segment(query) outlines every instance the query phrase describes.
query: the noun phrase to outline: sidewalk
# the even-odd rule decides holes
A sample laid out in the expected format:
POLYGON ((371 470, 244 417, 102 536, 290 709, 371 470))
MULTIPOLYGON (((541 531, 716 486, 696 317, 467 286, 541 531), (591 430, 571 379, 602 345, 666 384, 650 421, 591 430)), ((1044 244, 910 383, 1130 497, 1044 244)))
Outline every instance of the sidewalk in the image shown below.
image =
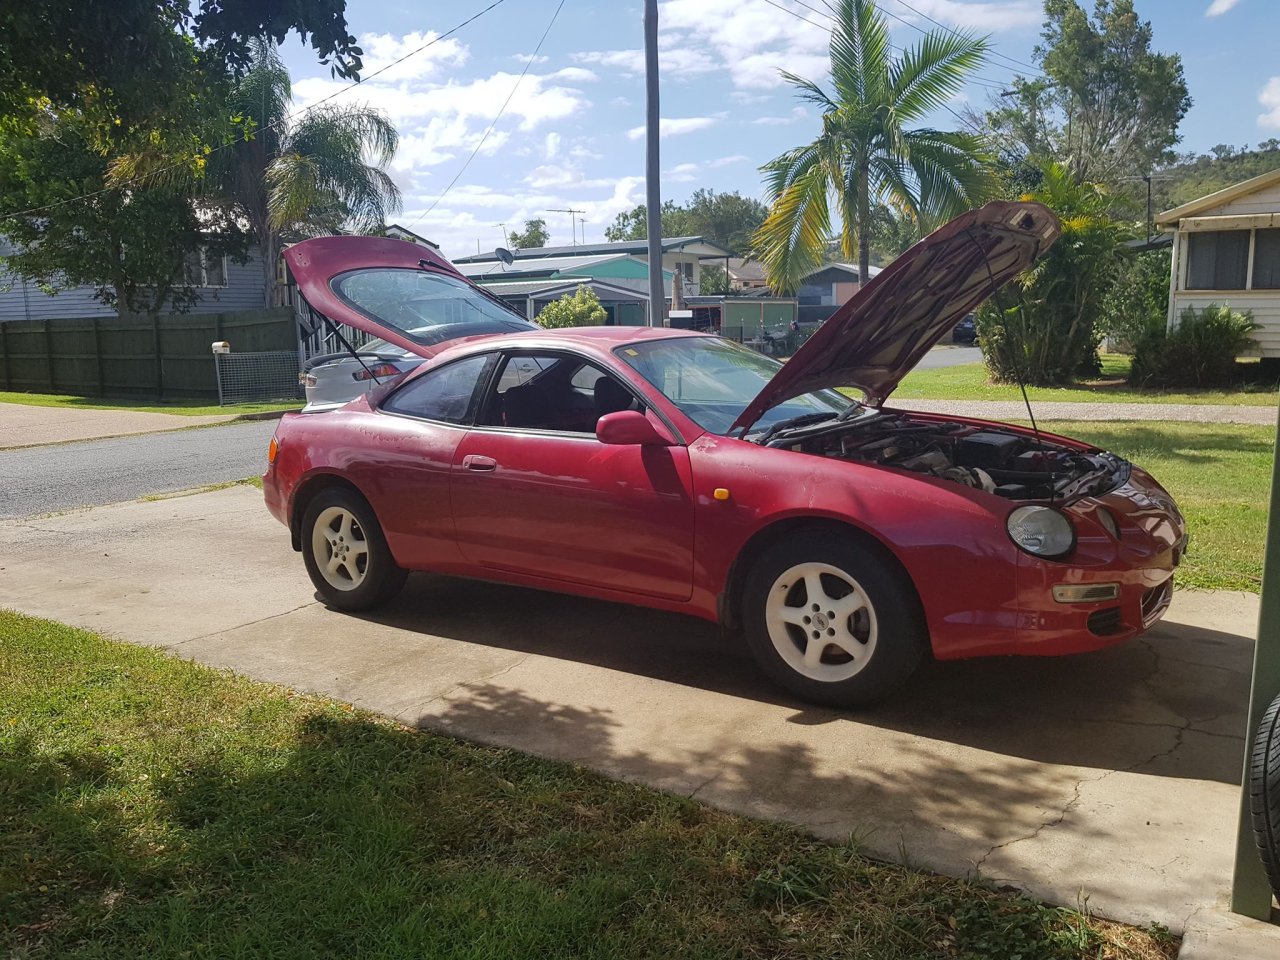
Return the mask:
MULTIPOLYGON (((1040 401, 1032 400, 1031 409, 1037 421, 1067 420, 1226 423, 1276 426, 1278 412, 1274 407, 1212 404, 1123 403, 1040 401)), ((1013 420, 1027 420, 1027 406, 1020 401, 962 401, 901 399, 890 397, 886 404, 889 408, 1002 421, 1013 420)))
POLYGON ((0 525, 8 549, 0 571, 0 605, 175 651, 183 657, 358 704, 403 722, 566 761, 761 818, 787 820, 825 839, 857 838, 867 854, 956 875, 974 874, 1071 907, 1084 896, 1096 914, 1141 925, 1155 920, 1188 937, 1196 958, 1280 957, 1280 929, 1221 918, 1217 911, 1230 883, 1257 596, 1179 591, 1167 619, 1142 640, 1094 654, 1065 658, 1010 658, 929 664, 899 697, 875 710, 852 713, 799 704, 765 682, 739 645, 694 619, 529 590, 415 574, 397 600, 370 615, 343 615, 319 605, 285 530, 265 513, 258 491, 241 487, 165 501, 123 504, 0 525))
POLYGON ((0 403, 0 450, 92 439, 97 439, 180 429, 235 420, 236 414, 200 416, 188 416, 117 409, 71 408, 8 403, 0 403))

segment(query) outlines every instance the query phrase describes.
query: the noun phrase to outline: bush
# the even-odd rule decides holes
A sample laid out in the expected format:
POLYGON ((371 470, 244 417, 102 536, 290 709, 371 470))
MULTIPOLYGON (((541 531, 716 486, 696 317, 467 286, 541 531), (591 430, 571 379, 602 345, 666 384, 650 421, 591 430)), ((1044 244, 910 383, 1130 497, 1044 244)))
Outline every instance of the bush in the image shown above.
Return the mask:
POLYGON ((1258 328, 1250 311, 1234 311, 1227 305, 1212 304, 1197 312, 1188 307, 1182 314, 1176 327, 1169 332, 1162 317, 1151 322, 1135 344, 1130 382, 1139 386, 1164 387, 1217 387, 1230 385, 1234 378, 1237 357, 1253 346, 1252 332, 1258 328))
POLYGON ((1062 166, 1047 165, 1040 188, 1022 199, 1041 201, 1058 215, 1063 232, 1052 248, 1030 268, 990 299, 977 313, 978 338, 989 373, 995 382, 1018 382, 1044 386, 1062 384, 1099 371, 1097 349, 1100 333, 1095 327, 1102 298, 1111 286, 1118 267, 1117 243, 1124 231, 1110 215, 1108 198, 1102 186, 1090 183, 1077 184, 1062 166))
POLYGON ((1168 248, 1126 256, 1121 261, 1116 278, 1102 299, 1097 327, 1102 336, 1109 338, 1121 352, 1131 353, 1133 348, 1142 338, 1148 328, 1156 323, 1165 323, 1168 313, 1170 264, 1171 252, 1168 248))
POLYGON ((549 329, 598 325, 604 325, 607 319, 607 313, 594 292, 580 284, 577 290, 572 296, 567 294, 546 306, 536 317, 536 321, 542 326, 549 329))

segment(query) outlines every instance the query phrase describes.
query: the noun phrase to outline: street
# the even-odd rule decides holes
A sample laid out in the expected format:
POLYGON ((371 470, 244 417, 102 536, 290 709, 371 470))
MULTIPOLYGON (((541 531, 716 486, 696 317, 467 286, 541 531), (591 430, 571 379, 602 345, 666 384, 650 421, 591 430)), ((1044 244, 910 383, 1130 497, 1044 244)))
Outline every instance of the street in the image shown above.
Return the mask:
POLYGON ((267 446, 275 427, 275 421, 252 421, 200 428, 0 451, 0 518, 17 518, 135 499, 150 494, 171 492, 242 479, 261 473, 265 468, 267 446))
POLYGON ((952 347, 937 347, 927 352, 914 369, 936 369, 978 362, 982 360, 981 350, 975 346, 956 346, 952 347))

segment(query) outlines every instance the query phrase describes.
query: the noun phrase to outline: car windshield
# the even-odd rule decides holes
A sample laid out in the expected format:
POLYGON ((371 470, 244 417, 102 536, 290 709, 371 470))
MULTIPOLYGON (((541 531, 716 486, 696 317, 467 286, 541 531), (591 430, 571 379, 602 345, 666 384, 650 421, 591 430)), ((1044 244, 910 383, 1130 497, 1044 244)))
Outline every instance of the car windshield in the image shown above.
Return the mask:
POLYGON ((464 281, 441 273, 419 269, 395 268, 368 268, 340 274, 331 282, 334 292, 367 316, 420 344, 428 346, 459 337, 537 329, 535 325, 480 293, 464 281))
MULTIPOLYGON (((731 341, 713 337, 689 337, 657 340, 630 344, 616 348, 615 353, 700 426, 713 433, 726 434, 743 411, 780 369, 781 363, 731 341)), ((766 429, 780 421, 816 414, 836 415, 848 409, 853 401, 832 390, 821 390, 790 399, 769 409, 752 428, 753 432, 766 429)))

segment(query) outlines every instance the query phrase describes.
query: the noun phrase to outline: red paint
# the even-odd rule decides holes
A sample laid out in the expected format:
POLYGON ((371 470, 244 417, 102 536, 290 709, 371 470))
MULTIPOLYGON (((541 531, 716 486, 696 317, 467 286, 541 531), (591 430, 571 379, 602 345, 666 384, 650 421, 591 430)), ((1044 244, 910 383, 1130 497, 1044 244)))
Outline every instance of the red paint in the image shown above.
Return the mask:
MULTIPOLYGON (((1013 547, 1004 523, 1015 502, 925 474, 771 448, 703 431, 612 354, 614 346, 654 338, 690 335, 679 331, 613 327, 520 334, 501 340, 502 347, 567 351, 591 360, 631 386, 650 405, 654 427, 671 445, 607 445, 591 436, 437 424, 381 412, 377 393, 327 414, 285 416, 277 431, 279 451, 263 480, 267 506, 282 523, 296 521, 295 498, 301 484, 317 477, 339 477, 357 487, 372 504, 398 562, 405 567, 526 585, 716 619, 734 562, 751 539, 781 521, 820 520, 846 525, 881 543, 906 570, 922 601, 935 655, 942 659, 994 654, 1059 654, 1099 649, 1143 631, 1142 597, 1171 576, 1185 529, 1167 493, 1145 472, 1135 467, 1128 483, 1098 498, 1082 500, 1067 508, 1078 532, 1078 547, 1063 563, 1038 560, 1013 547), (1085 626, 1089 613, 1115 603, 1065 605, 1053 601, 1053 583, 1121 582, 1122 630, 1102 638, 1085 626), (1117 544, 1093 516, 1100 502, 1119 518, 1123 536, 1117 544), (719 487, 730 490, 729 500, 714 499, 719 487)), ((493 340, 451 346, 410 378, 453 359, 498 348, 493 340)))

